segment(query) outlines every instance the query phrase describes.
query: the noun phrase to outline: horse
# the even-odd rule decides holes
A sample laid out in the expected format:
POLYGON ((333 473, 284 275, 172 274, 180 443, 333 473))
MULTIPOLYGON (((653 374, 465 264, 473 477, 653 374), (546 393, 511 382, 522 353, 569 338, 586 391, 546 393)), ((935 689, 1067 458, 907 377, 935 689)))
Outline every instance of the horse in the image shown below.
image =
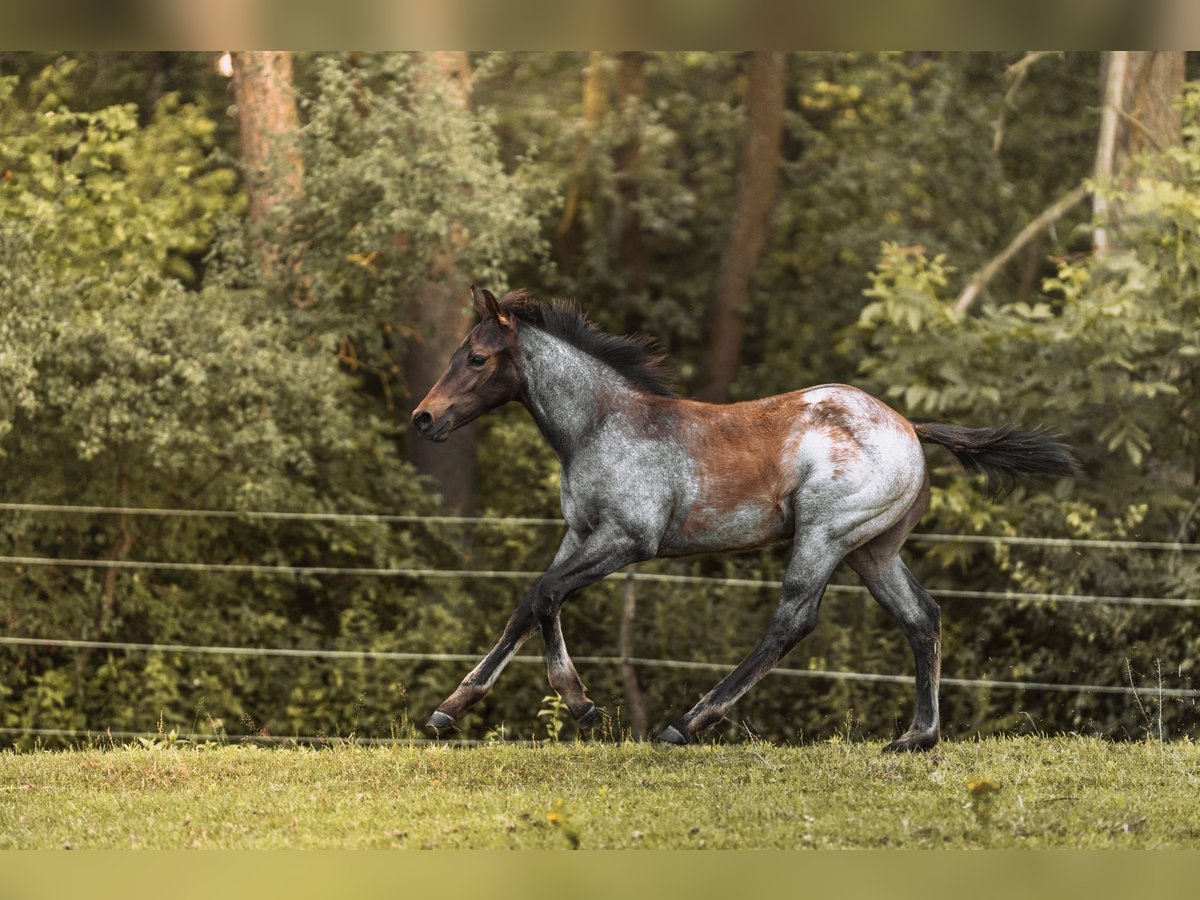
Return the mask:
POLYGON ((940 608, 902 561, 899 550, 929 504, 930 485, 922 442, 946 447, 970 473, 986 475, 989 494, 998 494, 1019 475, 1078 476, 1080 469, 1069 448, 1046 429, 977 428, 948 424, 914 424, 873 396, 849 385, 827 384, 744 402, 715 405, 678 396, 671 387, 652 339, 642 335, 620 337, 600 331, 572 304, 541 302, 524 290, 496 296, 471 287, 478 321, 453 354, 445 371, 411 415, 420 437, 442 443, 457 429, 509 401, 522 402, 561 462, 561 508, 568 529, 550 566, 524 595, 494 646, 431 715, 426 727, 436 735, 454 726, 466 710, 484 697, 520 646, 540 629, 549 681, 581 728, 592 727, 600 718, 564 645, 559 613, 568 596, 630 564, 654 558, 750 549, 790 539, 793 543, 777 607, 759 644, 689 711, 662 730, 656 740, 679 746, 693 742, 815 628, 822 596, 833 571, 843 560, 858 574, 875 600, 896 618, 915 658, 916 709, 909 729, 885 746, 886 751, 925 751, 939 743, 940 608))

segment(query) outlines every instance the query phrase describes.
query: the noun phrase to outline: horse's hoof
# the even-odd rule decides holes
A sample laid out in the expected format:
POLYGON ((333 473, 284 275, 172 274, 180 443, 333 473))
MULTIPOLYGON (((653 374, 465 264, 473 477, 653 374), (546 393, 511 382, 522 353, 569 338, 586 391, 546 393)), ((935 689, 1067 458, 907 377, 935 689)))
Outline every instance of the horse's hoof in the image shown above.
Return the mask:
POLYGON ((600 723, 601 717, 599 709, 593 703, 586 712, 576 718, 576 722, 579 727, 585 729, 591 729, 600 723))
POLYGON ((687 738, 677 729, 673 726, 668 726, 659 733, 656 738, 657 741, 674 745, 681 746, 688 744, 687 738))
POLYGON ((434 711, 424 727, 435 734, 440 734, 441 732, 454 726, 456 719, 441 711, 434 711))
POLYGON ((931 750, 939 741, 939 735, 937 731, 924 732, 923 731, 908 732, 884 746, 883 753, 923 752, 931 750))

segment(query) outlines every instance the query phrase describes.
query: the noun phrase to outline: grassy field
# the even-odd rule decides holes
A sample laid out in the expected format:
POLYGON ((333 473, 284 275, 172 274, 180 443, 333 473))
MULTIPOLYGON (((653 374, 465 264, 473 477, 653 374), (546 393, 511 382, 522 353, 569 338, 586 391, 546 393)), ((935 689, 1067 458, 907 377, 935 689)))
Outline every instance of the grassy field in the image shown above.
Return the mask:
POLYGON ((673 749, 643 744, 560 743, 540 747, 488 746, 467 749, 427 746, 264 749, 252 746, 157 746, 0 755, 0 848, 803 848, 812 847, 1017 848, 1021 847, 1132 848, 1200 846, 1200 747, 1190 743, 1111 743, 1076 737, 995 739, 944 745, 933 755, 883 756, 878 744, 837 742, 781 748, 754 742, 673 749))

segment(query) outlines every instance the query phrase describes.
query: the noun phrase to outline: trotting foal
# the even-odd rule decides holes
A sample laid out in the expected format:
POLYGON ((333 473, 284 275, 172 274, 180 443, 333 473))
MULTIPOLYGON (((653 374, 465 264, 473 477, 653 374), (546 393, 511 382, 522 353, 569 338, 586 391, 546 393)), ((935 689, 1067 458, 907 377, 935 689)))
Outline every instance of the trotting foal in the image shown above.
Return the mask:
POLYGON ((633 562, 659 557, 751 548, 791 538, 793 546, 778 607, 760 644, 696 705, 657 736, 662 741, 683 745, 716 721, 815 627, 822 594, 835 568, 843 559, 861 576, 873 597, 894 615, 913 649, 916 666, 916 708, 911 727, 885 750, 927 750, 939 741, 940 616, 938 606, 908 570, 897 552, 928 505, 929 483, 921 442, 938 443, 956 455, 969 471, 985 473, 993 490, 1018 473, 1075 476, 1078 466, 1068 450, 1043 432, 911 423, 887 406, 852 386, 826 385, 747 402, 719 406, 680 398, 670 389, 647 339, 617 337, 600 332, 572 307, 542 304, 521 291, 497 298, 471 289, 480 320, 453 355, 447 369, 412 415, 419 435, 435 442, 493 408, 516 399, 525 405, 562 462, 561 508, 569 529, 550 567, 523 597, 496 644, 431 716, 427 727, 444 730, 486 694, 521 644, 539 628, 545 645, 549 681, 581 725, 593 725, 598 715, 565 648, 558 614, 567 596, 633 562))

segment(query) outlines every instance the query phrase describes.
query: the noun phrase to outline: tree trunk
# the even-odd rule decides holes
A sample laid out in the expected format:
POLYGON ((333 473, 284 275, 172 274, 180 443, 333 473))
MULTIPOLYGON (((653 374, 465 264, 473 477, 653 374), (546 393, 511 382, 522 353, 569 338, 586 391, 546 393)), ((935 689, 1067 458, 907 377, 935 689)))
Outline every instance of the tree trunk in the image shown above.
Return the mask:
MULTIPOLYGON (((303 160, 297 143, 298 117, 294 94, 292 59, 290 53, 283 51, 240 51, 232 54, 234 89, 238 113, 242 155, 251 222, 261 229, 267 228, 272 214, 277 208, 299 198, 303 191, 303 160)), ((260 231, 256 247, 264 272, 271 278, 280 272, 279 240, 264 231, 260 231)))
POLYGON ((712 402, 725 402, 740 359, 746 319, 751 303, 752 282, 768 233, 769 218, 773 207, 780 160, 785 93, 786 56, 781 52, 755 51, 751 59, 746 104, 746 130, 728 239, 719 264, 715 301, 711 321, 707 366, 708 382, 697 396, 712 402))
POLYGON ((1129 115, 1126 120, 1124 150, 1129 156, 1144 151, 1160 151, 1182 142, 1182 109, 1177 102, 1183 91, 1185 79, 1185 51, 1131 51, 1130 56, 1130 75, 1125 102, 1129 115))
POLYGON ((470 104, 470 65, 468 53, 464 51, 429 51, 428 58, 441 77, 446 79, 450 97, 464 107, 470 104))
POLYGON ((614 150, 614 163, 618 199, 613 218, 613 245, 616 251, 618 266, 625 275, 625 283, 636 293, 644 293, 646 288, 645 262, 640 235, 640 223, 636 206, 639 192, 641 106, 645 85, 645 53, 640 51, 620 52, 616 83, 616 101, 621 130, 621 142, 614 150))
MULTIPOLYGON (((416 292, 409 307, 407 322, 416 335, 405 356, 404 375, 411 397, 406 412, 410 413, 442 374, 450 357, 471 325, 468 281, 458 271, 453 253, 447 247, 436 261, 430 277, 416 292)), ((459 429, 446 442, 437 444, 423 440, 413 434, 409 441, 409 458, 419 472, 431 477, 447 511, 468 516, 474 509, 475 456, 476 430, 472 423, 459 429)))
POLYGON ((1102 82, 1102 117, 1093 177, 1100 189, 1094 195, 1093 212, 1096 223, 1093 239, 1095 252, 1104 253, 1110 246, 1110 229, 1119 216, 1119 210, 1114 209, 1102 188, 1119 181, 1130 160, 1138 153, 1163 150, 1180 143, 1182 138, 1182 111, 1175 102, 1183 91, 1185 54, 1181 51, 1110 51, 1105 54, 1102 82))
MULTIPOLYGON (((114 565, 105 574, 101 609, 96 633, 102 636, 108 635, 117 612, 116 589, 119 571, 114 565)), ((111 560, 123 560, 133 545, 133 536, 129 526, 127 514, 123 511, 118 513, 116 521, 117 539, 109 556, 111 560)), ((117 462, 116 495, 118 507, 125 507, 128 501, 129 478, 123 462, 117 462)))
POLYGON ((588 156, 592 137, 603 118, 608 105, 608 85, 603 51, 591 51, 584 71, 583 94, 583 118, 582 127, 576 143, 576 170, 569 187, 562 217, 556 231, 556 243, 563 270, 572 272, 579 257, 584 235, 584 227, 580 212, 588 166, 588 156))
POLYGON ((285 51, 241 51, 232 54, 234 87, 239 121, 242 157, 245 165, 250 219, 257 224, 265 221, 277 206, 302 196, 303 161, 295 139, 298 128, 298 117, 292 82, 293 72, 291 54, 285 51))
MULTIPOLYGON (((1119 184, 1133 154, 1149 150, 1161 150, 1180 143, 1182 138, 1182 114, 1175 102, 1182 92, 1184 81, 1184 53, 1175 51, 1110 51, 1105 54, 1101 77, 1102 113, 1092 177, 1098 188, 1091 194, 1094 223, 1093 248, 1096 253, 1105 253, 1111 245, 1111 230, 1120 218, 1119 210, 1113 208, 1104 188, 1119 184)), ((1026 225, 1005 249, 971 277, 954 305, 954 312, 965 313, 991 281, 1021 250, 1088 196, 1088 186, 1080 183, 1026 225)), ((1028 292, 1023 283, 1020 295, 1028 292)), ((1028 54, 1026 61, 1038 55, 1028 54)))
MULTIPOLYGON (((458 271, 457 250, 465 238, 461 223, 453 223, 432 265, 429 279, 416 290, 408 307, 407 323, 416 335, 405 357, 405 379, 410 395, 408 413, 422 399, 444 370, 449 359, 472 323, 469 296, 470 279, 458 271)), ((409 458, 418 471, 430 477, 442 498, 443 506, 449 512, 466 515, 474 511, 476 428, 470 424, 457 431, 446 443, 436 444, 411 436, 409 443, 409 458)), ((426 78, 441 78, 447 102, 465 107, 470 103, 469 61, 466 52, 440 51, 429 53, 430 70, 426 78)))
POLYGON ((166 92, 167 76, 167 68, 170 63, 171 54, 159 51, 145 53, 144 57, 146 61, 146 83, 145 104, 143 112, 143 117, 146 122, 152 121, 156 108, 166 92))
POLYGON ((622 661, 621 666, 623 687, 628 708, 632 738, 639 741, 644 740, 648 735, 648 718, 645 699, 640 686, 632 659, 633 655, 633 636, 636 611, 636 583, 632 566, 626 576, 622 614, 619 632, 619 653, 622 661))

